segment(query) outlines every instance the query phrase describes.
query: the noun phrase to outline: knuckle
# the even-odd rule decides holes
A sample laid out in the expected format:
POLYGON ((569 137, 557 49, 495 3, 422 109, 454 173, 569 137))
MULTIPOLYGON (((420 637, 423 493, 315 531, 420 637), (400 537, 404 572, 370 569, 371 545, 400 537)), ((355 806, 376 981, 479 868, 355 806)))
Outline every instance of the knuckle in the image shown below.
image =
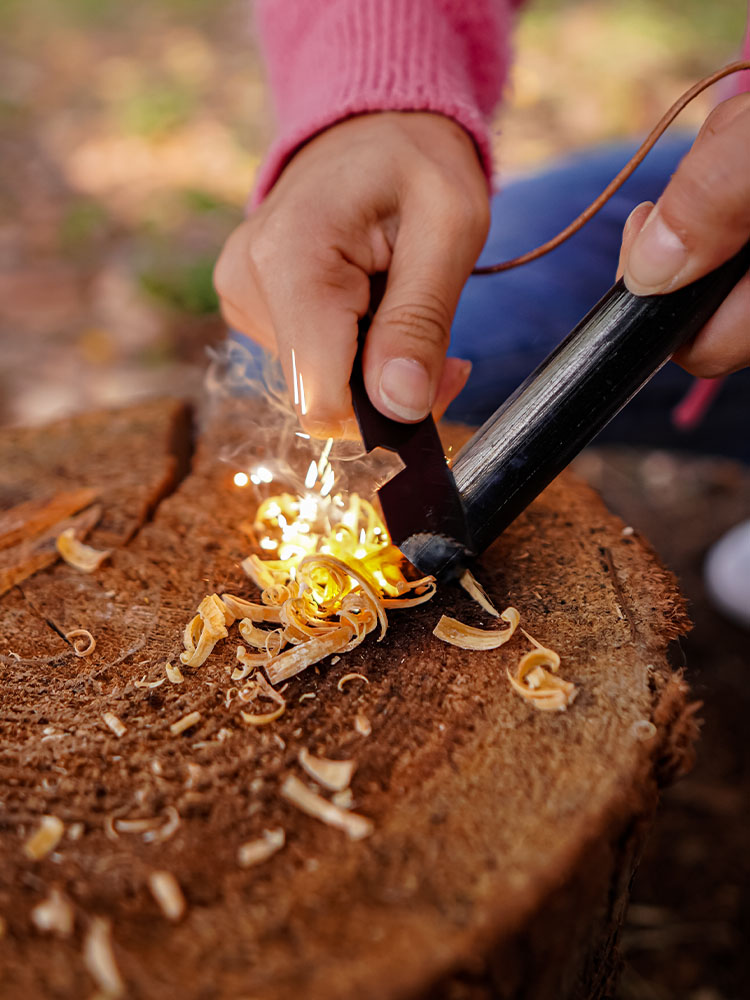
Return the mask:
POLYGON ((396 334, 401 344, 411 348, 418 354, 436 350, 446 351, 450 338, 451 313, 441 297, 434 293, 425 292, 409 304, 399 305, 386 310, 382 318, 383 323, 396 334))
MULTIPOLYGON (((679 166, 662 199, 661 207, 665 220, 689 245, 706 234, 717 234, 726 229, 733 230, 750 228, 750 187, 744 162, 745 152, 724 141, 716 140, 696 144, 679 166)), ((750 113, 747 118, 750 127, 750 113)))

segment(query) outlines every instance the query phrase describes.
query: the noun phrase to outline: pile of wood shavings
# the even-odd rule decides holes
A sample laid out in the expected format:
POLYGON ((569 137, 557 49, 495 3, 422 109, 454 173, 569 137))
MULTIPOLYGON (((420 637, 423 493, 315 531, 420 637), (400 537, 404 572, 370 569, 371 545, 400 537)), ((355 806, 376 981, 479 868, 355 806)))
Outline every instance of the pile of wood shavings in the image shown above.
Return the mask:
MULTIPOLYGON (((261 592, 260 604, 231 594, 208 594, 186 627, 181 662, 188 667, 200 667, 236 621, 244 645, 238 645, 232 680, 245 686, 228 691, 228 702, 236 697, 242 702, 273 702, 271 711, 241 711, 247 725, 267 725, 283 715, 287 703, 275 687, 329 656, 346 653, 363 642, 369 633, 379 629, 378 642, 387 634, 389 610, 410 608, 430 600, 437 590, 434 576, 411 580, 404 573, 405 562, 399 550, 391 544, 386 528, 372 504, 353 493, 334 526, 322 528, 315 498, 295 498, 287 494, 263 501, 253 525, 248 530, 261 550, 274 552, 277 558, 261 559, 256 553, 243 560, 242 567, 261 592)), ((523 632, 536 648, 521 659, 514 675, 507 673, 513 689, 538 710, 566 710, 577 694, 576 686, 556 676, 561 658, 523 632)), ((514 607, 499 612, 468 570, 459 582, 485 611, 503 621, 505 627, 486 631, 443 615, 434 631, 435 637, 464 649, 486 650, 498 648, 512 639, 520 624, 520 615, 514 607)))

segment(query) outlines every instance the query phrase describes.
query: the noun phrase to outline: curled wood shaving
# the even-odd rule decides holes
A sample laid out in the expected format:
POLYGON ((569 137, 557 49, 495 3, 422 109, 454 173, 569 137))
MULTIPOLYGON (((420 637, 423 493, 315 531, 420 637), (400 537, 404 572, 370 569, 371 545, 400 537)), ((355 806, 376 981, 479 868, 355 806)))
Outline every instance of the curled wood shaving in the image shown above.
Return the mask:
POLYGON ((96 649, 96 640, 87 629, 78 628, 69 631, 65 634, 65 638, 72 643, 75 655, 79 657, 84 657, 90 655, 96 649))
POLYGON ((271 656, 267 653, 248 653, 243 646, 238 646, 236 652, 236 657, 241 666, 234 669, 231 675, 231 681, 238 681, 243 680, 253 675, 257 668, 268 663, 271 656))
POLYGON ((221 597, 222 602, 228 607, 236 619, 246 619, 258 623, 280 623, 279 611, 277 607, 254 603, 230 594, 225 593, 221 597))
POLYGON ((436 581, 432 580, 425 585, 422 592, 412 597, 390 598, 382 598, 382 606, 387 609, 405 609, 414 607, 423 604, 432 599, 435 594, 437 589, 436 581))
POLYGON ((237 852, 237 861, 240 867, 245 868, 252 867, 265 861, 282 849, 285 843, 285 832, 283 828, 265 829, 261 837, 240 845, 237 852))
POLYGON ((56 547, 59 554, 67 564, 83 572, 92 573, 111 555, 111 550, 97 550, 79 540, 76 536, 75 529, 71 527, 63 531, 56 539, 56 547))
POLYGON ((369 679, 363 674, 355 672, 347 673, 338 680, 337 687, 338 691, 342 692, 346 684, 356 679, 360 679, 369 685, 369 679))
POLYGON ((105 712, 102 717, 102 719, 109 729, 119 738, 126 734, 127 728, 117 715, 112 712, 105 712))
POLYGON ((507 670, 508 677, 514 689, 526 700, 532 703, 535 708, 544 711, 563 711, 573 702, 578 692, 574 684, 555 675, 560 663, 560 656, 554 651, 539 646, 523 656, 518 666, 515 677, 507 670))
POLYGON ((314 780, 330 791, 341 791, 349 786, 353 774, 356 767, 356 762, 352 760, 333 760, 312 755, 305 747, 299 751, 298 759, 301 766, 314 780))
POLYGON ((132 819, 117 818, 113 820, 113 827, 119 833, 126 833, 137 834, 152 830, 158 825, 159 819, 155 817, 132 819))
POLYGON ((226 626, 234 621, 232 613, 216 594, 206 595, 199 605, 198 612, 184 630, 184 639, 185 651, 179 656, 183 665, 194 667, 202 666, 218 641, 228 635, 226 626))
POLYGON ((96 916, 92 918, 83 943, 83 961, 87 970, 107 1000, 115 1000, 124 994, 125 986, 118 968, 112 947, 111 930, 111 923, 108 918, 96 916))
POLYGON ((331 798, 333 804, 340 808, 348 810, 352 808, 354 803, 354 798, 351 788, 348 787, 335 793, 331 798))
POLYGON ((636 740, 645 742, 651 740, 657 733, 657 728, 651 720, 641 719, 633 723, 631 730, 636 740))
POLYGON ((491 615, 495 617, 500 617, 500 613, 492 603, 484 590, 468 568, 462 575, 458 581, 463 588, 479 605, 491 615))
POLYGON ((178 735, 194 726, 201 718, 201 713, 198 711, 194 711, 173 722, 169 728, 173 735, 178 735))
POLYGON ((372 729, 371 724, 368 718, 362 714, 357 714, 355 717, 354 726, 355 730, 360 734, 366 737, 371 735, 372 729))
POLYGON ((143 833, 142 840, 147 843, 158 842, 165 842, 173 837, 181 823, 181 818, 177 809, 173 805, 168 805, 165 810, 166 820, 162 826, 155 830, 149 830, 143 833))
POLYGON ((281 795, 302 811, 328 825, 344 831, 354 841, 371 835, 374 831, 374 823, 368 818, 341 808, 311 790, 297 776, 289 775, 281 787, 281 795))
POLYGON ((463 649, 482 650, 489 650, 497 648, 508 642, 512 638, 521 617, 515 608, 507 607, 499 617, 508 623, 508 627, 501 630, 486 630, 470 626, 456 619, 443 615, 433 631, 435 636, 445 642, 463 649))
POLYGON ((152 689, 159 687, 168 679, 164 677, 154 681, 146 681, 145 676, 139 680, 134 682, 134 687, 152 689))
POLYGON ((74 927, 74 910, 68 899, 56 888, 52 888, 47 898, 32 909, 31 918, 33 924, 41 933, 50 933, 63 938, 71 937, 74 927))
POLYGON ((279 707, 271 712, 258 714, 245 712, 241 710, 240 714, 244 722, 253 726, 263 726, 276 720, 284 713, 286 706, 286 700, 279 692, 274 689, 262 675, 258 673, 244 689, 240 691, 238 696, 241 701, 246 702, 256 698, 264 698, 275 702, 279 707))
POLYGON ((55 849, 63 835, 65 828, 63 822, 56 816, 47 814, 42 816, 39 827, 24 844, 24 853, 32 860, 41 860, 55 849))
POLYGON ((157 870, 148 875, 148 886, 151 893, 166 918, 173 922, 179 921, 185 913, 186 907, 186 902, 178 881, 171 872, 164 870, 157 870))
POLYGON ((260 558, 256 555, 252 555, 241 561, 241 566, 243 570, 256 586, 262 591, 272 586, 276 583, 275 577, 260 558))
POLYGON ((352 636, 352 628, 346 625, 337 628, 328 634, 317 638, 311 638, 307 641, 281 653, 266 666, 266 672, 272 684, 277 684, 294 676, 313 664, 318 662, 333 653, 342 651, 349 643, 352 636))
POLYGON ((171 662, 167 661, 165 665, 165 670, 168 680, 173 684, 180 684, 184 682, 184 677, 178 665, 173 665, 171 662))

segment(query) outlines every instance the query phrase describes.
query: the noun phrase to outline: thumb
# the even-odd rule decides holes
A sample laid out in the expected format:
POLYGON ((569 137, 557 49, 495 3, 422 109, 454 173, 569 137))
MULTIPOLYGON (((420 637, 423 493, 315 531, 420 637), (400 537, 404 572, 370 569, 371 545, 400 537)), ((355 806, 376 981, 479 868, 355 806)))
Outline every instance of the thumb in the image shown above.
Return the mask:
POLYGON ((421 225, 413 236, 401 227, 394 250, 383 300, 374 317, 368 336, 363 357, 363 369, 366 388, 372 402, 385 415, 403 422, 416 422, 424 418, 438 404, 444 409, 447 382, 455 383, 454 396, 462 387, 470 369, 464 364, 460 379, 452 370, 450 379, 443 379, 446 353, 449 345, 451 324, 461 291, 483 242, 484 232, 476 236, 457 226, 452 232, 440 231, 429 232, 421 225))
POLYGON ((747 94, 721 105, 709 119, 632 244, 624 264, 624 278, 629 289, 636 294, 658 294, 682 287, 714 269, 738 251, 750 235, 750 171, 746 168, 750 144, 750 100, 747 94))

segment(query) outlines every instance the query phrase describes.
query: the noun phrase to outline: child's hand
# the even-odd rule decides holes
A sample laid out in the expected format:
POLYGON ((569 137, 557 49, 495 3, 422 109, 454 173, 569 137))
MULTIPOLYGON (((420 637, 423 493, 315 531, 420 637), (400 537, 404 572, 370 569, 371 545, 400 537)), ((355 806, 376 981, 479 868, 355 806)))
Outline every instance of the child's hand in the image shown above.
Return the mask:
MULTIPOLYGON (((625 227, 620 262, 628 289, 638 294, 660 293, 676 289, 711 271, 738 251, 750 237, 750 94, 744 94, 723 103, 711 114, 652 212, 650 202, 635 208, 625 227)), ((691 373, 705 377, 720 376, 750 365, 750 274, 743 277, 696 339, 676 354, 674 359, 691 373)))
POLYGON ((292 350, 297 372, 302 375, 306 408, 303 422, 315 435, 341 435, 352 416, 349 380, 357 345, 357 321, 368 309, 370 274, 389 271, 386 293, 371 326, 363 359, 367 392, 380 412, 401 421, 416 422, 432 410, 439 415, 465 384, 471 364, 446 358, 451 323, 461 290, 485 241, 489 223, 488 186, 470 135, 450 119, 433 113, 385 113, 368 114, 336 125, 314 138, 295 155, 260 208, 231 235, 216 266, 215 281, 226 322, 266 347, 277 350, 294 399, 292 350))

